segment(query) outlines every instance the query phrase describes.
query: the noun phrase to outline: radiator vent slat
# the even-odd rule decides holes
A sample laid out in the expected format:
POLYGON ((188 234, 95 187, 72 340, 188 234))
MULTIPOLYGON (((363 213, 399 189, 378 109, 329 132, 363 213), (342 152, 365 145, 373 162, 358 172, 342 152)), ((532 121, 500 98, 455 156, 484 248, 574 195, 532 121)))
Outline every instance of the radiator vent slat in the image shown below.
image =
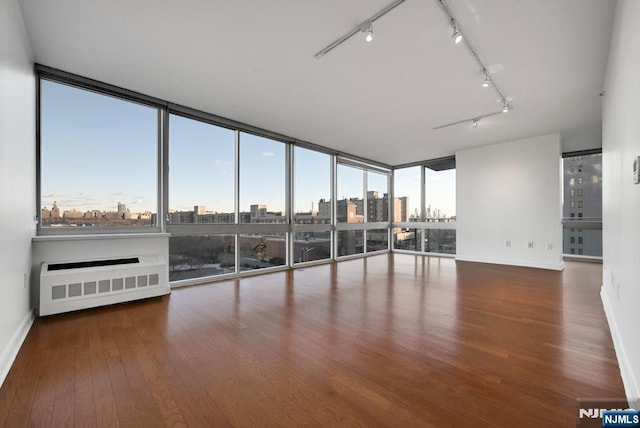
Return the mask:
POLYGON ((139 263, 139 257, 135 257, 133 258, 112 259, 104 260, 97 260, 78 262, 59 263, 53 264, 49 264, 47 268, 48 271, 54 271, 76 269, 80 268, 99 267, 122 265, 133 264, 139 263))

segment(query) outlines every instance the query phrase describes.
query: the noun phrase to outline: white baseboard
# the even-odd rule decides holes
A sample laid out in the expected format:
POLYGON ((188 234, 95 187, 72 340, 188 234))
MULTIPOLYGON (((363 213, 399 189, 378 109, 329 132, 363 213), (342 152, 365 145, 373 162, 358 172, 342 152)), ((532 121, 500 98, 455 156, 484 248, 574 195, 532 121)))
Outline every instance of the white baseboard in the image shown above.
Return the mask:
POLYGON ((35 318, 33 311, 30 311, 20 324, 16 331, 0 356, 0 386, 2 386, 17 355, 32 325, 35 318))
POLYGON ((485 258, 462 256, 456 256, 456 261, 465 261, 483 263, 527 267, 551 270, 561 271, 564 269, 565 265, 564 261, 557 263, 537 263, 528 261, 514 260, 508 260, 485 258))
POLYGON ((620 335, 608 295, 605 291, 603 286, 600 293, 603 304, 604 310, 610 329, 612 338, 625 391, 630 406, 640 406, 640 386, 635 377, 626 352, 624 344, 620 335))

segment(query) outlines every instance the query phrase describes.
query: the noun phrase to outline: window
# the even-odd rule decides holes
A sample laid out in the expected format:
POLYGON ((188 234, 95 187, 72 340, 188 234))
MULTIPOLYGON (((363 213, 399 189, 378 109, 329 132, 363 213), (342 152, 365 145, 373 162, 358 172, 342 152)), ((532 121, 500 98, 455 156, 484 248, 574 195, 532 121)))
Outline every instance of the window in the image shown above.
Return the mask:
POLYGON ((369 171, 367 171, 367 222, 384 222, 389 220, 389 205, 388 182, 388 178, 386 174, 369 171))
POLYGON ((422 233, 423 229, 411 228, 404 229, 398 228, 393 228, 394 247, 395 249, 411 251, 422 251, 422 233))
POLYGON ((384 250, 388 250, 389 246, 388 243, 388 229, 372 229, 366 231, 366 249, 367 253, 371 252, 384 250))
POLYGON ((456 229, 426 229, 425 248, 426 252, 450 254, 456 254, 456 229))
POLYGON ((231 130, 175 115, 170 115, 169 150, 169 205, 168 224, 194 223, 203 224, 235 222, 234 176, 235 164, 235 132, 231 130))
POLYGON ((240 133, 239 160, 240 178, 240 215, 239 223, 286 223, 285 200, 286 178, 286 145, 276 141, 246 133, 240 133))
POLYGON ((456 203, 455 199, 456 191, 456 176, 455 169, 436 171, 425 167, 425 189, 426 211, 426 217, 427 221, 446 222, 455 221, 456 217, 456 203))
POLYGON ((123 228, 139 228, 157 225, 158 193, 158 109, 49 80, 41 79, 40 115, 41 121, 40 154, 40 190, 41 228, 52 229, 56 227, 123 228))
POLYGON ((357 254, 364 253, 364 230, 341 230, 337 232, 338 240, 338 256, 344 256, 357 254))
POLYGON ((331 157, 332 156, 295 146, 294 151, 294 222, 298 224, 331 224, 331 157))
POLYGON ((602 257, 602 251, 602 155, 598 153, 589 155, 573 156, 563 156, 564 192, 563 218, 566 223, 563 229, 563 253, 575 254, 571 247, 576 241, 570 234, 573 229, 580 235, 577 242, 582 245, 583 256, 602 257), (580 174, 591 178, 585 182, 582 177, 577 177, 577 182, 581 188, 571 189, 571 168, 576 168, 580 174), (575 228, 578 222, 584 224, 584 228, 575 228), (567 195, 571 197, 577 196, 578 200, 574 201, 568 199, 567 195))
POLYGON ((245 271, 276 266, 281 266, 286 264, 286 238, 284 233, 256 233, 254 234, 241 234, 239 237, 239 252, 240 262, 239 271, 245 271))
POLYGON ((575 244, 575 237, 573 236, 570 237, 570 242, 571 244, 575 244))
POLYGON ((337 173, 337 202, 336 208, 337 214, 336 219, 338 223, 364 223, 364 205, 363 194, 364 172, 362 169, 342 164, 338 164, 337 173))
POLYGON ((169 240, 169 281, 175 281, 233 273, 235 272, 235 235, 199 235, 195 236, 171 236, 169 240))
POLYGON ((294 235, 294 246, 293 251, 294 263, 299 263, 319 260, 328 259, 331 257, 331 231, 326 231, 318 232, 310 231, 308 232, 296 232, 294 235))
POLYGON ((394 217, 393 221, 398 222, 421 221, 421 177, 420 166, 394 170, 394 197, 399 203, 399 207, 397 206, 394 211, 394 217))

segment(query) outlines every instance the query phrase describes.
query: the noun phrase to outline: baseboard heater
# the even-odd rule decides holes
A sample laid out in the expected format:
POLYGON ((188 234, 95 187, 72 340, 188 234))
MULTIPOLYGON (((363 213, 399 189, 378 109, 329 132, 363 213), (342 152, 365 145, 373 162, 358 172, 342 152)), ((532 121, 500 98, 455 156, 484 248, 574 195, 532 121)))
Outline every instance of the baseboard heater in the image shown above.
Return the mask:
POLYGON ((40 274, 40 287, 38 313, 42 316, 95 307, 168 294, 170 290, 167 275, 167 265, 165 256, 159 255, 120 258, 63 262, 42 262, 40 274))

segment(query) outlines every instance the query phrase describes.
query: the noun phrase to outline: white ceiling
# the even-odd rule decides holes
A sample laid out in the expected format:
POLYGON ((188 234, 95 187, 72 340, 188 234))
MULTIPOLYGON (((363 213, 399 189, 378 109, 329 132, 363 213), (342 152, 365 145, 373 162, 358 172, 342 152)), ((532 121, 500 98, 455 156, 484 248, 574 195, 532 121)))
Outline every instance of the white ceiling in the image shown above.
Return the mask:
POLYGON ((354 155, 393 165, 450 155, 460 149, 584 127, 592 129, 601 122, 601 100, 615 1, 607 0, 447 0, 468 39, 515 110, 483 120, 475 130, 467 123, 435 131, 432 127, 500 110, 501 105, 494 91, 480 87, 483 74, 463 46, 452 44, 450 25, 437 0, 408 0, 375 23, 375 41, 365 44, 360 33, 319 60, 313 54, 389 4, 392 0, 273 0, 269 1, 231 0, 22 0, 23 14, 37 63, 64 70, 354 155))

